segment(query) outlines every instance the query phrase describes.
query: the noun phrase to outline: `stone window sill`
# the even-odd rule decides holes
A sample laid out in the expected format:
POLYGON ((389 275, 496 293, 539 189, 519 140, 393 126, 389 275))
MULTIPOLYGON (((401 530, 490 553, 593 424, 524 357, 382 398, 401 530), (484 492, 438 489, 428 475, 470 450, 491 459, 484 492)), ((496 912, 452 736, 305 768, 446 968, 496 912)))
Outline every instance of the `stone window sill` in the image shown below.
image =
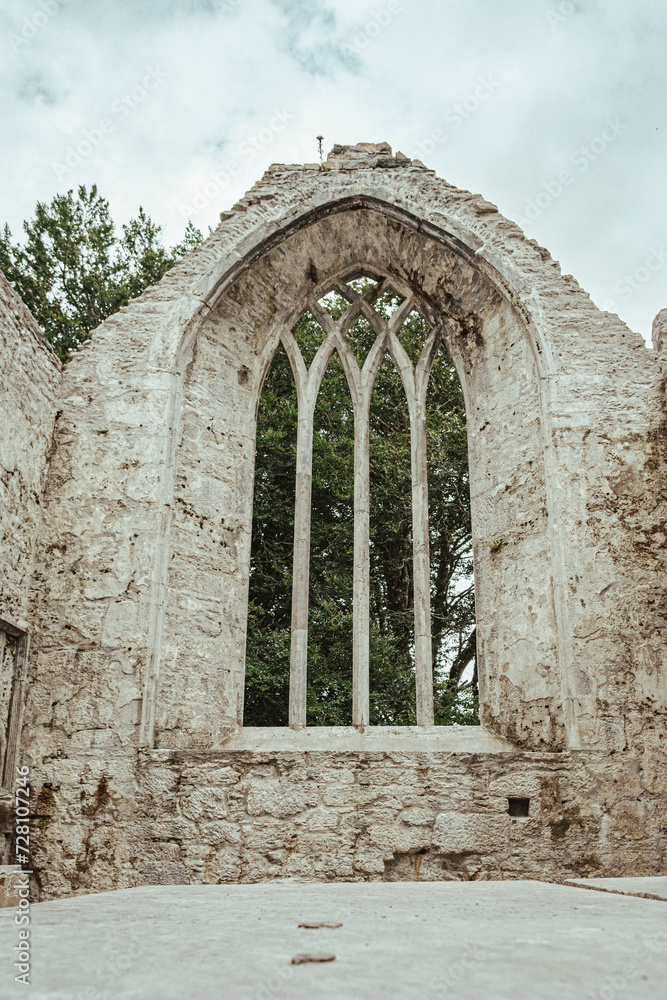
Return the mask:
POLYGON ((287 727, 245 727, 224 744, 224 750, 255 751, 363 751, 430 752, 434 751, 476 753, 513 752, 517 749, 511 742, 479 726, 390 727, 386 726, 369 726, 362 730, 350 727, 308 727, 291 729, 287 727))

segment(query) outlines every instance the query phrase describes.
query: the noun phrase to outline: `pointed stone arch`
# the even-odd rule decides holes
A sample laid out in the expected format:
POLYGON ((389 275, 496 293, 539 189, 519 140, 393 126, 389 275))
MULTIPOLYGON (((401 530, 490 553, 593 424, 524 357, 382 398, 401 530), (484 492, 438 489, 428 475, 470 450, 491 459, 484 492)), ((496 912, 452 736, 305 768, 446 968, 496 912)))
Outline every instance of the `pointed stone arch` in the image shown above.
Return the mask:
POLYGON ((659 439, 661 389, 658 361, 617 317, 600 312, 572 278, 487 202, 442 182, 420 164, 369 147, 359 156, 340 151, 321 168, 277 166, 230 212, 202 247, 124 311, 108 320, 68 367, 69 403, 61 426, 75 427, 84 444, 61 441, 50 498, 53 533, 75 534, 58 573, 71 574, 79 551, 93 582, 62 599, 62 616, 86 638, 80 676, 91 677, 110 705, 110 726, 129 742, 137 738, 136 719, 125 718, 119 695, 130 650, 141 677, 141 744, 174 747, 220 747, 240 721, 252 484, 254 420, 263 378, 277 343, 313 298, 356 269, 385 276, 413 297, 433 325, 440 324, 463 386, 469 420, 483 724, 523 746, 557 748, 624 744, 628 725, 618 723, 618 704, 637 703, 664 653, 650 640, 631 653, 621 635, 639 635, 631 605, 660 586, 654 569, 640 571, 607 490, 611 480, 622 498, 657 495, 645 442, 659 439), (105 472, 85 461, 85 440, 100 422, 107 423, 105 472), (126 545, 128 501, 142 524, 130 553, 126 545), (65 469, 78 460, 77 488, 68 492, 65 469), (617 610, 610 616, 605 594, 615 586, 617 610), (105 552, 105 582, 92 551, 105 552), (107 490, 109 468, 122 505, 107 490), (86 404, 90 382, 95 383, 95 400, 86 404), (141 473, 132 471, 136 456, 142 457, 141 473), (93 504, 97 517, 79 516, 93 504), (107 600, 103 616, 93 602, 107 600), (99 658, 109 666, 100 680, 99 658))
MULTIPOLYGON (((298 389, 313 405, 322 372, 333 346, 342 357, 357 411, 363 414, 362 396, 369 395, 383 350, 367 360, 369 378, 363 379, 343 333, 360 314, 376 326, 380 322, 370 303, 377 290, 358 295, 345 284, 351 275, 363 271, 397 290, 403 299, 393 323, 399 325, 412 308, 418 306, 442 336, 459 370, 469 409, 473 398, 489 396, 470 381, 480 377, 480 360, 488 334, 514 336, 514 346, 521 344, 521 379, 532 387, 530 405, 535 415, 540 411, 536 357, 541 355, 530 342, 525 323, 499 288, 443 240, 436 244, 432 236, 407 227, 375 202, 371 207, 343 202, 296 227, 280 241, 274 240, 234 281, 226 298, 215 287, 215 305, 207 316, 205 327, 228 325, 229 334, 240 328, 242 318, 233 319, 239 302, 247 322, 249 302, 255 336, 257 391, 279 338, 291 358, 298 389), (291 343, 289 329, 305 307, 312 312, 329 337, 308 372, 291 343), (341 320, 343 336, 337 336, 330 317, 319 301, 334 288, 347 296, 351 303, 341 320), (369 259, 368 246, 372 241, 375 256, 369 259), (464 302, 462 288, 472 301, 464 302)), ((486 714, 496 700, 498 715, 506 714, 512 691, 496 692, 499 678, 488 678, 484 664, 497 653, 493 645, 525 642, 534 658, 548 658, 549 679, 558 678, 558 642, 551 577, 547 585, 546 609, 539 622, 540 635, 498 636, 498 621, 510 622, 513 617, 498 599, 498 588, 480 593, 493 613, 478 609, 480 644, 480 689, 486 714)), ((294 685, 291 717, 295 725, 305 725, 305 665, 307 632, 307 547, 306 537, 296 541, 303 565, 295 560, 294 646, 293 672, 299 662, 299 683, 294 685), (295 598, 298 591, 304 606, 295 598)), ((362 651, 368 632, 367 589, 358 566, 367 566, 368 527, 360 511, 357 534, 358 568, 355 606, 367 610, 356 616, 356 693, 355 725, 368 725, 361 691, 368 691, 367 660, 362 651)), ((477 499, 473 494, 473 522, 483 523, 475 557, 478 564, 488 562, 497 530, 491 530, 505 498, 490 499, 482 476, 477 499)), ((555 714, 562 729, 566 700, 556 681, 557 692, 542 687, 535 692, 543 715, 539 726, 553 728, 555 714)), ((536 445, 531 479, 541 481, 542 508, 547 507, 543 448, 536 445)), ((306 523, 309 516, 308 472, 302 469, 296 494, 302 498, 297 522, 306 523)), ((408 372, 400 343, 394 335, 392 347, 405 383, 408 372)), ((428 724, 431 685, 428 679, 419 684, 426 707, 419 715, 428 724)), ((416 629, 422 646, 430 645, 430 626, 426 618, 416 629)), ((361 423, 357 429, 358 455, 367 455, 361 423)), ((489 386, 497 366, 487 359, 484 368, 489 386)), ((243 668, 239 662, 235 702, 239 703, 243 668)), ((227 609, 225 617, 241 618, 242 611, 227 609)), ((501 675, 513 683, 511 670, 506 668, 501 675)), ((367 479, 361 466, 356 470, 360 481, 367 479)), ((526 430, 526 421, 518 419, 516 428, 526 430)), ((495 342, 497 355, 507 347, 495 342)), ((303 435, 310 422, 301 423, 303 435)), ((356 495, 365 494, 360 485, 356 495)))
MULTIPOLYGON (((322 212, 304 215, 298 228, 295 223, 266 240, 262 251, 248 254, 246 270, 232 278, 229 302, 243 302, 243 311, 254 294, 259 315, 270 316, 269 328, 257 350, 264 362, 272 355, 275 338, 284 336, 296 315, 308 304, 324 327, 330 320, 317 301, 356 269, 387 276, 411 302, 417 300, 435 324, 445 325, 447 346, 459 370, 470 415, 481 415, 476 433, 484 434, 487 403, 499 389, 491 376, 495 370, 502 374, 506 351, 516 351, 512 378, 520 384, 536 435, 534 453, 524 450, 533 489, 539 492, 542 526, 539 557, 544 561, 544 577, 534 601, 544 600, 541 613, 534 614, 526 593, 529 570, 513 568, 516 579, 508 586, 514 601, 524 602, 537 620, 536 634, 529 635, 523 620, 517 634, 506 635, 507 623, 515 618, 501 602, 493 573, 479 573, 480 686, 485 721, 504 719, 503 729, 510 734, 521 715, 532 737, 549 744, 557 731, 576 743, 576 714, 568 686, 569 674, 562 669, 567 643, 567 624, 557 598, 564 585, 559 575, 559 540, 547 526, 548 493, 547 464, 549 411, 546 398, 554 357, 542 331, 535 328, 525 303, 518 309, 506 285, 490 267, 480 265, 474 233, 464 251, 462 240, 447 233, 426 232, 404 213, 370 198, 330 203, 322 212), (489 341, 494 360, 487 359, 484 387, 470 382, 480 375, 479 357, 489 341), (514 645, 524 653, 497 665, 490 677, 486 665, 514 645), (377 249, 382 231, 393 247, 368 260, 369 231, 377 249), (333 264, 344 258, 337 268, 321 260, 327 248, 333 264), (282 311, 276 307, 280 287, 286 299, 282 311), (403 252, 409 260, 402 275, 398 259, 403 252), (279 277, 276 287, 270 286, 266 273, 279 277), (470 302, 463 300, 457 280, 466 289, 470 302), (320 230, 317 263, 312 249, 320 230), (523 681, 528 681, 531 697, 524 698, 523 681), (264 287, 267 295, 261 306, 259 295, 264 287), (300 261, 287 263, 290 252, 300 261), (445 271, 444 290, 437 286, 445 271), (449 304, 443 316, 441 305, 443 299, 449 304), (265 308, 268 301, 274 304, 275 313, 265 308), (499 344, 500 330, 508 343, 499 344), (493 604, 494 614, 485 613, 493 604)), ((475 478, 480 469, 472 440, 473 522, 477 539, 475 563, 495 568, 507 558, 505 537, 516 508, 505 495, 511 488, 500 472, 485 474, 494 484, 479 483, 475 494, 475 478)), ((207 321, 226 304, 219 281, 212 292, 213 307, 207 321)), ((512 475, 517 469, 519 452, 516 439, 506 454, 512 475)), ((347 325, 363 311, 362 298, 345 313, 347 325)), ((355 714, 356 724, 366 724, 361 710, 355 714)), ((519 416, 516 429, 527 429, 526 421, 519 416)), ((359 634, 364 632, 364 618, 358 617, 359 634)), ((370 323, 373 313, 366 302, 366 317, 370 323)), ((534 552, 525 559, 534 566, 534 552)), ((360 590, 360 605, 367 604, 360 590)))

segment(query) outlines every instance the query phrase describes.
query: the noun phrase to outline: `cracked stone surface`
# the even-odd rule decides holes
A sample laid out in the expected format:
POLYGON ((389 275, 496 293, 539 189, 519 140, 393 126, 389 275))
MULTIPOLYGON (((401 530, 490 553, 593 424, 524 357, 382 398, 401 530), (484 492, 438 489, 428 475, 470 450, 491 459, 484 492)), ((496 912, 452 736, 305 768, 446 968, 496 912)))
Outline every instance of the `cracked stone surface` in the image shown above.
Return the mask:
MULTIPOLYGON (((241 1000, 333 998, 433 1000, 449 995, 465 1000, 551 1000, 558 996, 596 997, 622 993, 634 1000, 662 999, 667 972, 667 908, 663 902, 528 881, 425 885, 302 885, 178 887, 155 886, 38 904, 32 907, 31 947, 33 951, 30 997, 38 1000, 93 994, 101 1000, 158 1000, 195 995, 202 1000, 217 1000, 222 995, 241 1000), (342 925, 315 929, 298 925, 306 923, 342 925), (321 961, 294 962, 306 954, 321 961)), ((4 954, 11 954, 17 937, 12 912, 0 912, 0 937, 4 954)))
POLYGON ((568 880, 567 884, 603 891, 656 899, 667 901, 667 876, 655 876, 653 877, 621 878, 576 879, 568 880))

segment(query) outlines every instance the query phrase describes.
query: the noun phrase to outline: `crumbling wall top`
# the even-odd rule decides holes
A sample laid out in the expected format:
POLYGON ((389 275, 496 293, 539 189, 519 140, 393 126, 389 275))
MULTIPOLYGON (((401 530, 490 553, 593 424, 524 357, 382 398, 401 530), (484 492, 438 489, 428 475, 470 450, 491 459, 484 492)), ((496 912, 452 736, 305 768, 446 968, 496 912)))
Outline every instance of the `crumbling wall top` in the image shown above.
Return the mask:
POLYGON ((667 348, 667 308, 660 311, 656 316, 653 322, 652 329, 652 342, 654 350, 659 353, 663 351, 663 348, 667 348))
POLYGON ((335 144, 329 153, 327 159, 322 165, 322 170, 347 170, 377 168, 401 168, 409 166, 415 163, 422 167, 421 161, 412 161, 400 151, 393 155, 391 146, 385 142, 380 143, 359 143, 355 145, 345 145, 335 144))

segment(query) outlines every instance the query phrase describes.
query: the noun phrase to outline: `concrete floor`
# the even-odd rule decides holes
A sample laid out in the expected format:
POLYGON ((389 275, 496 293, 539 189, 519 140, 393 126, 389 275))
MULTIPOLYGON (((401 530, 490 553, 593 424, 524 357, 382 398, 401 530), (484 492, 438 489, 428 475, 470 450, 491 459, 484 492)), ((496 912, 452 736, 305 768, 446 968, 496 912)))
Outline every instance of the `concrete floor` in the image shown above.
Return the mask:
MULTIPOLYGON (((0 997, 28 996, 33 1000, 281 1000, 444 1000, 548 1000, 573 997, 582 1000, 665 998, 667 986, 667 903, 619 893, 635 890, 635 880, 616 880, 615 892, 526 881, 487 882, 221 885, 217 886, 152 886, 42 903, 31 906, 31 987, 14 983, 10 956, 19 936, 12 909, 0 912, 0 944, 3 960, 0 997), (291 964, 293 957, 305 955, 336 956, 330 962, 291 964), (314 929, 299 928, 299 924, 324 922, 343 926, 314 929)), ((667 895, 667 878, 653 881, 652 890, 667 895)))

